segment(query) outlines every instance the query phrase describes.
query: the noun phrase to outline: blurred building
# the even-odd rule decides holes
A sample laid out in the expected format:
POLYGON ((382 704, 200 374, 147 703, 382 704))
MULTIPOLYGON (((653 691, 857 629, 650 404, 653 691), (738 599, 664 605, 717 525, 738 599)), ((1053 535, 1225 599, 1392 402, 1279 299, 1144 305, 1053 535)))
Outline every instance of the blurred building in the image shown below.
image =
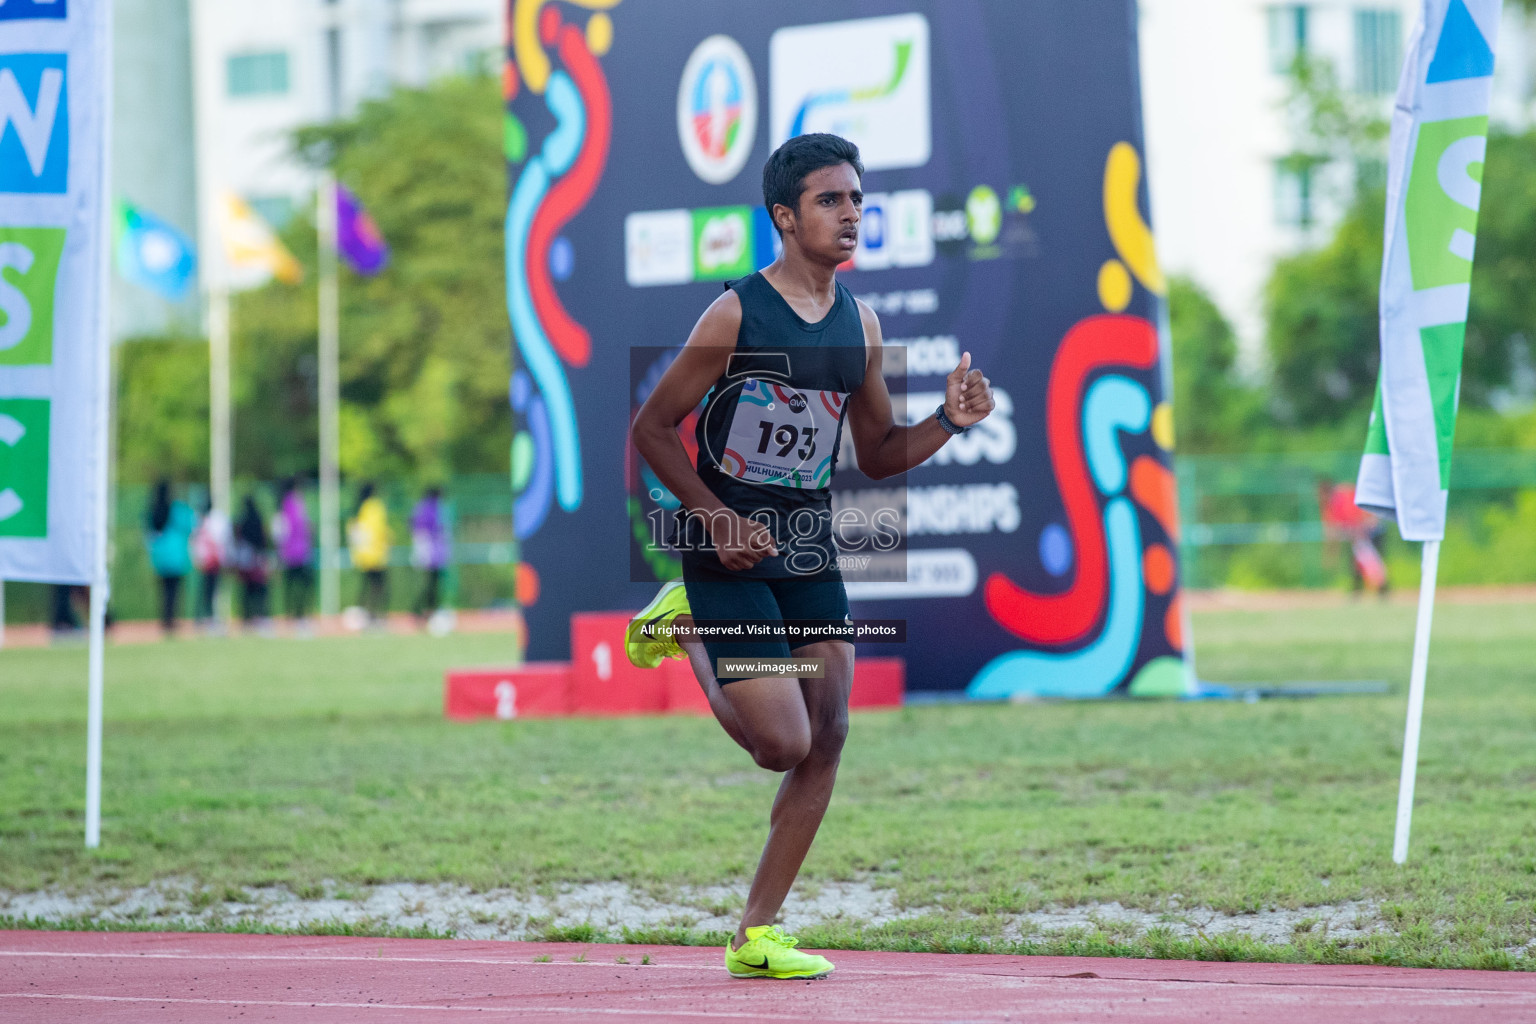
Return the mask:
MULTIPOLYGON (((218 273, 211 197, 226 188, 243 196, 270 222, 280 225, 313 196, 314 174, 288 148, 292 128, 346 115, 395 84, 420 85, 440 75, 490 66, 501 41, 504 0, 117 0, 115 191, 179 227, 197 241, 205 273, 218 273)), ((1285 161, 1300 145, 1284 105, 1296 56, 1327 58, 1346 90, 1388 111, 1420 0, 1318 0, 1303 4, 1264 0, 1139 0, 1149 177, 1160 250, 1167 270, 1190 276, 1208 290, 1237 329, 1247 367, 1258 366, 1263 332, 1262 292, 1276 258, 1327 239, 1357 174, 1380 174, 1382 169, 1333 165, 1300 171, 1285 161)), ((1507 3, 1495 91, 1495 118, 1509 126, 1532 123, 1536 21, 1507 3)), ((114 327, 118 336, 198 327, 196 298, 174 304, 126 284, 114 290, 114 327)))
POLYGON ((229 0, 192 0, 191 46, 195 103, 195 171, 201 193, 200 249, 211 263, 218 258, 211 197, 224 188, 243 196, 268 221, 279 226, 314 195, 315 174, 290 151, 289 136, 294 128, 351 114, 364 99, 380 96, 396 85, 420 85, 441 75, 490 67, 502 36, 502 0, 266 0, 246 4, 229 0))
MULTIPOLYGON (((1209 292, 1237 330, 1245 368, 1257 370, 1262 357, 1263 289, 1276 259, 1327 239, 1344 209, 1356 177, 1384 176, 1385 165, 1351 166, 1344 160, 1306 170, 1285 159, 1304 144, 1285 105, 1297 56, 1330 60, 1343 90, 1389 114, 1408 40, 1422 0, 1320 0, 1308 3, 1274 3, 1267 0, 1140 0, 1141 51, 1150 187, 1160 252, 1167 271, 1190 276, 1209 292)), ((1495 85, 1494 118, 1511 127, 1530 125, 1533 111, 1533 23, 1516 4, 1506 4, 1495 85)))

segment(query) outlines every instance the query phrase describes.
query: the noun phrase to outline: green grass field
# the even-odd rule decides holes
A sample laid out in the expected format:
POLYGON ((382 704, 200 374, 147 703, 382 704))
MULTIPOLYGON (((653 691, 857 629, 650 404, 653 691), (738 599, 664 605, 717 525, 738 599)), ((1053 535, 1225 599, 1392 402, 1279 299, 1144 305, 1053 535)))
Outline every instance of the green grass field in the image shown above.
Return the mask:
MULTIPOLYGON (((876 927, 826 926, 807 944, 882 948, 967 949, 1531 968, 1536 913, 1536 604, 1443 605, 1437 615, 1411 862, 1401 869, 1390 862, 1413 609, 1373 605, 1197 615, 1195 634, 1202 677, 1227 682, 1386 678, 1394 695, 1269 702, 1130 702, 924 707, 856 715, 836 798, 803 875, 808 882, 859 879, 894 888, 899 905, 929 908, 920 917, 876 927), (1113 903, 1155 911, 1194 907, 1228 915, 1359 901, 1379 908, 1379 931, 1348 940, 1298 929, 1290 944, 1100 928, 1026 941, 1000 939, 1003 916, 1042 907, 1113 903)), ((441 719, 442 669, 507 659, 507 637, 358 637, 301 641, 241 637, 109 650, 102 849, 82 850, 85 660, 84 650, 0 650, 0 891, 79 890, 177 879, 206 887, 281 884, 296 892, 388 881, 458 882, 478 889, 614 880, 647 890, 744 881, 756 861, 773 784, 710 720, 680 718, 452 724, 441 719)))

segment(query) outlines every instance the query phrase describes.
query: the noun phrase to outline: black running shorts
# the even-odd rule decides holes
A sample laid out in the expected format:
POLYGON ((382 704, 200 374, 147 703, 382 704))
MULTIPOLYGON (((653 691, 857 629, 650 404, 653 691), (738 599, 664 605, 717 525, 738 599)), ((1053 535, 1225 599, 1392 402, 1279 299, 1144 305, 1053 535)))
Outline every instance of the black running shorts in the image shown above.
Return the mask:
MULTIPOLYGON (((851 621, 849 605, 841 573, 834 571, 815 575, 777 578, 749 577, 696 564, 686 557, 683 561, 683 577, 693 619, 699 623, 765 623, 782 625, 786 621, 841 624, 851 621)), ((789 658, 793 652, 790 641, 781 635, 733 639, 704 639, 704 645, 718 676, 719 658, 789 658)), ((721 685, 744 676, 718 677, 721 685)))

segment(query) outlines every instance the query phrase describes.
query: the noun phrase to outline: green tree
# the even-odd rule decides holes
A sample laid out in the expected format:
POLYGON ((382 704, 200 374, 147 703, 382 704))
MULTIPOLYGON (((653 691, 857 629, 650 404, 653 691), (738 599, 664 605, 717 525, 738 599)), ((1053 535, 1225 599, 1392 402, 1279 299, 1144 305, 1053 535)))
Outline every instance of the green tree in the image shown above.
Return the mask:
MULTIPOLYGON (((1511 384, 1529 386, 1530 381, 1511 381, 1515 367, 1531 365, 1536 332, 1536 192, 1536 130, 1518 134, 1496 133, 1490 136, 1478 229, 1463 373, 1462 402, 1475 408, 1492 404, 1511 384)), ((1531 394, 1516 396, 1529 401, 1531 394)))
MULTIPOLYGON (((505 472, 511 439, 506 390, 510 369, 510 330, 505 310, 502 238, 506 193, 497 84, 488 76, 448 79, 366 104, 350 119, 300 130, 294 146, 316 163, 328 163, 371 213, 392 251, 389 266, 372 278, 341 269, 342 470, 353 477, 441 479, 455 472, 505 472)), ((306 272, 299 287, 275 283, 238 297, 235 307, 236 471, 266 478, 314 470, 316 463, 317 248, 312 215, 297 217, 282 234, 306 272)))
POLYGON ((1285 104, 1294 147, 1280 162, 1289 171, 1309 174, 1318 199, 1337 207, 1349 207, 1363 190, 1383 187, 1386 164, 1390 105, 1380 97, 1359 96, 1341 86, 1335 65, 1328 59, 1299 57, 1292 67, 1285 104), (1335 162, 1346 164, 1355 173, 1332 177, 1320 172, 1335 162))
POLYGON ((1367 409, 1374 397, 1379 359, 1377 313, 1382 252, 1382 199, 1380 193, 1365 193, 1352 207, 1326 246, 1278 261, 1266 289, 1267 335, 1275 411, 1284 422, 1296 424, 1333 424, 1367 409))
POLYGON ((163 476, 181 482, 206 481, 209 461, 209 396, 207 343, 203 339, 150 337, 126 340, 114 352, 117 369, 117 466, 119 482, 126 485, 147 485, 163 476))
MULTIPOLYGON (((1361 189, 1327 246, 1278 261, 1267 288, 1267 342, 1278 409, 1284 419, 1293 423, 1328 424, 1363 415, 1373 398, 1379 364, 1379 289, 1383 253, 1384 193, 1379 189, 1361 189)), ((1495 131, 1489 137, 1460 401, 1468 409, 1485 408, 1510 387, 1513 368, 1536 337, 1536 268, 1530 256, 1536 249, 1536 133, 1512 134, 1495 131)))
POLYGON ((1191 279, 1178 277, 1171 279, 1168 299, 1173 351, 1174 398, 1179 451, 1195 453, 1229 450, 1235 444, 1241 444, 1248 428, 1254 424, 1260 412, 1258 395, 1239 381, 1235 369, 1237 348, 1234 331, 1210 297, 1191 279))

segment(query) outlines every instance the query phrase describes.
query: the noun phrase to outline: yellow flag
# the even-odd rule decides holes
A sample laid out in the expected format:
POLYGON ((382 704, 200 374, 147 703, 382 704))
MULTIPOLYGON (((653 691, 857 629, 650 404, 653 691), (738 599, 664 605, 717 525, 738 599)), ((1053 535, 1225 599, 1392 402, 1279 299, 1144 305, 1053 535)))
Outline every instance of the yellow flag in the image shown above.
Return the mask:
POLYGON ((232 268, 262 270, 289 284, 299 283, 303 276, 302 267, 277 238, 270 226, 237 195, 226 191, 221 194, 218 212, 220 230, 227 260, 232 268))

